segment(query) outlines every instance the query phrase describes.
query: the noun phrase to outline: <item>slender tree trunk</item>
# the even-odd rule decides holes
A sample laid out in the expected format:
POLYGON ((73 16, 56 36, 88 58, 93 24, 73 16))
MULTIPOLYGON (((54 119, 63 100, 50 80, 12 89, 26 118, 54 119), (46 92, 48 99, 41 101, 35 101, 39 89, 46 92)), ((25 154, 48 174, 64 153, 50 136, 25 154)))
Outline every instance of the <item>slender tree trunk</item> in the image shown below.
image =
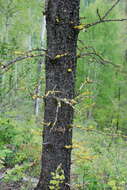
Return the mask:
MULTIPOLYGON (((127 1, 125 0, 124 3, 124 9, 125 11, 124 10, 125 14, 125 18, 127 15, 127 1)), ((127 47, 125 50, 125 60, 127 63, 127 47)), ((125 34, 127 31, 127 25, 125 25, 125 34)), ((126 42, 127 44, 127 41, 126 42)))
POLYGON ((116 129, 119 130, 120 130, 120 108, 121 94, 121 88, 119 83, 118 92, 118 109, 117 118, 116 129))
POLYGON ((2 86, 2 72, 0 70, 0 104, 2 104, 2 89, 3 91, 2 86))
MULTIPOLYGON (((40 94, 42 82, 41 75, 42 70, 42 66, 44 62, 44 58, 42 58, 42 59, 38 61, 38 69, 37 74, 38 72, 38 77, 37 86, 35 90, 35 93, 38 97, 40 94)), ((45 37, 46 27, 45 16, 44 16, 42 21, 41 34, 41 47, 44 48, 45 44, 45 37)), ((39 114, 39 110, 40 100, 41 99, 37 98, 35 100, 35 114, 37 118, 39 114)))
MULTIPOLYGON (((44 125, 43 136, 42 166, 42 168, 39 182, 35 190, 50 190, 51 180, 53 180, 52 173, 50 172, 55 172, 60 166, 65 178, 59 185, 59 190, 70 190, 70 176, 71 156, 72 134, 72 129, 73 117, 74 109, 73 111, 72 101, 75 95, 75 85, 76 63, 76 51, 77 43, 78 31, 73 27, 79 25, 79 8, 80 0, 48 0, 46 8, 46 16, 47 38, 47 49, 48 49, 45 63, 46 65, 46 89, 44 101, 45 101, 44 125)), ((54 189, 57 189, 54 183, 54 189)))

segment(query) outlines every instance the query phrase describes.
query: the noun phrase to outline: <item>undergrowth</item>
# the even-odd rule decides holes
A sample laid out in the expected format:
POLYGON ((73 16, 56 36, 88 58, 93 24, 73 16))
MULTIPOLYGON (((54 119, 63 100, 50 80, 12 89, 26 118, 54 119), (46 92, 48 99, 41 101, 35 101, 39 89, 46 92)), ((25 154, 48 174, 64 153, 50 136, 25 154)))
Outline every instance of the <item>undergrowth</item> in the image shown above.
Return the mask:
MULTIPOLYGON (((83 124, 78 125, 76 122, 74 126, 74 131, 72 161, 72 166, 71 185, 72 189, 77 189, 82 190, 86 189, 91 190, 101 190, 105 189, 118 190, 122 190, 126 189, 127 184, 127 180, 126 159, 127 155, 126 148, 127 144, 126 137, 122 135, 120 131, 116 131, 113 129, 106 128, 103 132, 99 130, 93 125, 84 126, 83 124)), ((40 170, 39 164, 40 166, 41 144, 41 125, 37 124, 35 119, 31 117, 31 120, 23 121, 17 121, 13 119, 5 119, 3 116, 0 120, 0 150, 1 148, 0 157, 0 167, 6 169, 6 173, 4 179, 5 182, 17 182, 28 176, 38 178, 40 170)))

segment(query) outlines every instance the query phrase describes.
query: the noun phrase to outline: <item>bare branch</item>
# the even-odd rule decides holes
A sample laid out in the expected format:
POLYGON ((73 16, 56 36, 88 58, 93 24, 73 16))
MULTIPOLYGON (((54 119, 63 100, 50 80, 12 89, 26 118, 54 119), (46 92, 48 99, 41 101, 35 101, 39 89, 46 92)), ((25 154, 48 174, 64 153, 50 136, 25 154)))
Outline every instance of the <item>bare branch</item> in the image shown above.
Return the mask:
POLYGON ((108 10, 104 15, 102 18, 103 21, 115 7, 120 1, 121 0, 117 0, 112 6, 112 7, 108 9, 108 10))
POLYGON ((3 71, 8 71, 9 70, 11 65, 17 62, 21 61, 25 59, 39 57, 46 56, 46 54, 47 50, 43 48, 39 49, 41 48, 37 48, 35 49, 34 49, 21 53, 22 54, 18 57, 12 60, 7 63, 3 64, 0 65, 0 69, 5 70, 3 71), (38 51, 42 51, 46 53, 40 54, 34 54, 31 52, 40 52, 38 51))
POLYGON ((124 71, 122 67, 121 69, 121 65, 115 64, 112 62, 103 58, 99 53, 98 54, 94 48, 93 47, 93 52, 82 53, 77 56, 77 58, 82 58, 86 56, 91 56, 94 62, 95 61, 97 63, 99 63, 105 66, 106 65, 112 65, 116 70, 117 68, 118 72, 125 74, 127 74, 127 73, 125 70, 124 71))
POLYGON ((82 20, 86 19, 85 15, 84 17, 80 17, 80 20, 82 20))
POLYGON ((106 13, 105 13, 103 17, 100 16, 99 9, 97 9, 97 14, 99 18, 99 20, 93 23, 88 24, 84 25, 85 30, 86 29, 90 27, 95 26, 95 25, 107 22, 116 22, 123 21, 127 21, 127 18, 115 19, 105 19, 109 14, 116 6, 120 1, 121 0, 117 0, 112 6, 112 7, 108 9, 106 13))
POLYGON ((18 57, 13 60, 12 60, 5 64, 2 64, 0 67, 1 69, 5 69, 6 70, 7 69, 13 64, 17 62, 21 61, 25 59, 38 57, 41 56, 39 57, 45 56, 45 53, 41 54, 34 55, 32 54, 18 57))
POLYGON ((79 58, 82 58, 86 56, 92 56, 93 58, 98 57, 99 58, 99 62, 103 65, 107 64, 105 63, 110 63, 111 65, 111 62, 107 60, 106 60, 99 54, 95 51, 93 52, 82 53, 76 56, 79 58))
POLYGON ((127 21, 127 18, 124 18, 120 19, 110 19, 100 20, 93 23, 87 24, 86 24, 84 28, 89 28, 98 24, 109 22, 114 22, 123 21, 127 21))
POLYGON ((101 16, 99 12, 99 9, 97 9, 97 14, 101 22, 102 19, 101 16))
POLYGON ((30 53, 32 53, 34 51, 42 51, 47 52, 47 49, 43 48, 37 48, 30 50, 26 52, 25 53, 25 54, 30 53))

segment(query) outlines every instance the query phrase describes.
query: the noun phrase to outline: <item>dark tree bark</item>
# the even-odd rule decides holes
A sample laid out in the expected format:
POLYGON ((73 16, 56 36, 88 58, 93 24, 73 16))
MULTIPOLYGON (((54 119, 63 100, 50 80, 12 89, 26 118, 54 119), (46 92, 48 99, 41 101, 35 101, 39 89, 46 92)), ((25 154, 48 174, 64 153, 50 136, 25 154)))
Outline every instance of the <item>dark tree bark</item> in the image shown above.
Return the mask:
POLYGON ((59 165, 64 172, 65 179, 59 186, 61 190, 70 190, 70 176, 71 156, 72 134, 72 127, 74 110, 73 109, 73 100, 75 96, 75 86, 76 64, 77 60, 76 57, 76 53, 78 33, 80 32, 73 27, 79 25, 79 8, 80 0, 48 0, 47 8, 45 12, 46 16, 47 40, 47 54, 45 63, 46 65, 46 89, 44 101, 45 101, 44 125, 43 136, 42 166, 42 168, 39 182, 35 190, 49 190, 50 182, 52 178, 51 172, 55 172, 59 165), (68 146, 69 148, 65 147, 68 146))

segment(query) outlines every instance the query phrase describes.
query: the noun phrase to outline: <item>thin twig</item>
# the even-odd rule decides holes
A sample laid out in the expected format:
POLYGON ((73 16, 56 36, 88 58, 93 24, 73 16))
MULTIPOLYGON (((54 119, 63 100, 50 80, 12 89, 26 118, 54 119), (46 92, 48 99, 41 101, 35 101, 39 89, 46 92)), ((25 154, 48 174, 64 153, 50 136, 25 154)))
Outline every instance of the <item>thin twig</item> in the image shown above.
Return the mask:
POLYGON ((24 53, 25 54, 32 53, 34 51, 42 51, 47 52, 47 49, 43 48, 37 48, 30 50, 24 53))
POLYGON ((95 51, 93 52, 83 53, 77 56, 79 58, 81 58, 85 56, 95 56, 99 58, 100 59, 100 63, 104 65, 104 64, 108 63, 112 63, 108 60, 106 60, 100 55, 95 51))
POLYGON ((61 102, 59 101, 57 102, 56 113, 55 120, 51 129, 50 128, 50 132, 53 130, 58 120, 58 117, 59 109, 61 106, 61 102))
POLYGON ((101 22, 102 19, 101 16, 99 12, 99 9, 97 9, 97 14, 101 22))
POLYGON ((29 58, 37 57, 41 56, 45 56, 47 54, 42 53, 44 54, 32 55, 34 54, 22 56, 18 57, 13 60, 12 60, 5 64, 2 64, 0 67, 2 69, 6 69, 11 66, 11 65, 15 63, 23 60, 29 58))
POLYGON ((99 24, 107 22, 114 22, 123 21, 127 21, 127 18, 124 18, 120 19, 110 19, 100 20, 93 23, 87 24, 86 24, 84 28, 86 28, 86 29, 96 25, 99 24))
POLYGON ((120 1, 121 0, 117 0, 112 6, 112 7, 108 9, 108 10, 101 19, 104 20, 115 7, 120 1))
POLYGON ((127 21, 127 18, 117 19, 105 19, 109 14, 116 6, 120 1, 121 0, 117 0, 112 6, 112 7, 108 9, 106 13, 105 13, 103 17, 100 16, 99 9, 97 9, 97 14, 99 18, 99 20, 93 23, 87 24, 86 24, 84 28, 88 28, 101 23, 110 22, 126 21, 127 21))

